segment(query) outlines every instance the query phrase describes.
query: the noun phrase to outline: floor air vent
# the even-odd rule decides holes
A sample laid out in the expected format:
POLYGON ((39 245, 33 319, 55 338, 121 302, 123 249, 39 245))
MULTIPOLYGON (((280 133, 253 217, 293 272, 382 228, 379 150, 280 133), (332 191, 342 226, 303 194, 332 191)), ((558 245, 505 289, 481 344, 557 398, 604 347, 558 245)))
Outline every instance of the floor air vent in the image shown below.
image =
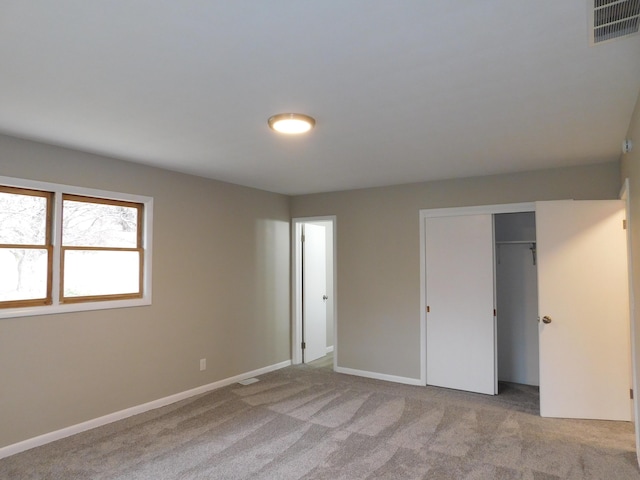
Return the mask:
POLYGON ((590 10, 590 21, 591 43, 593 45, 638 33, 640 24, 640 0, 589 0, 590 10))
POLYGON ((249 385, 255 383, 259 381, 259 379, 255 378, 250 378, 237 382, 238 383, 244 386, 249 385))

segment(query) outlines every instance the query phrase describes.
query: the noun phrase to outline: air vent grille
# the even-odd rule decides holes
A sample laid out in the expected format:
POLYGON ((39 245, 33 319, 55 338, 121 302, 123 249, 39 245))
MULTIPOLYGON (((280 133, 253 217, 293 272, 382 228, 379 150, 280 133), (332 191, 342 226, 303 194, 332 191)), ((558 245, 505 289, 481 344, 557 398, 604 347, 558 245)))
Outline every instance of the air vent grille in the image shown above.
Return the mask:
POLYGON ((622 37, 638 33, 640 25, 640 0, 593 0, 592 25, 592 43, 596 44, 622 37))

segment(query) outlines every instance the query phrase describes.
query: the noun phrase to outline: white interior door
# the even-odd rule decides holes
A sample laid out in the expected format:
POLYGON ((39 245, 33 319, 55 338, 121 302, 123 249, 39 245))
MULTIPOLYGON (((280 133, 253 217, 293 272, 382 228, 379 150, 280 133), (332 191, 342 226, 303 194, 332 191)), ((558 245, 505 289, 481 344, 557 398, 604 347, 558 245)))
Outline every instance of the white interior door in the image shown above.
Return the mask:
POLYGON ((326 319, 326 298, 327 293, 326 268, 326 236, 325 227, 311 224, 304 224, 303 261, 303 340, 305 347, 303 354, 305 364, 326 355, 326 338, 327 334, 326 319))
POLYGON ((536 209, 539 293, 539 316, 550 318, 550 323, 539 322, 540 366, 540 407, 542 416, 554 417, 618 420, 630 420, 630 350, 626 236, 623 228, 624 202, 615 200, 602 201, 567 201, 537 202, 536 209))
POLYGON ((490 214, 443 217, 429 217, 425 219, 426 300, 428 312, 426 325, 427 345, 427 384, 487 394, 496 394, 494 291, 493 245, 493 220, 490 214))

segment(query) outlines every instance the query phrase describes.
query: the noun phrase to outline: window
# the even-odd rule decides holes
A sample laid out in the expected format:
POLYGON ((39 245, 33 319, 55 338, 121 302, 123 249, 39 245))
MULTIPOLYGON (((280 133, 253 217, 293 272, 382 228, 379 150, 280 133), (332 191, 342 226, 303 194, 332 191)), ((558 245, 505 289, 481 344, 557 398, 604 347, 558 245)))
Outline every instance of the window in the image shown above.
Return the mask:
POLYGON ((51 284, 52 256, 51 223, 52 193, 47 192, 0 186, 0 306, 7 307, 51 304, 51 284))
POLYGON ((0 177, 0 317, 55 313, 70 311, 143 305, 151 303, 151 232, 152 198, 89 189, 0 177))
POLYGON ((142 296, 143 259, 141 219, 142 215, 142 204, 136 203, 108 200, 64 194, 62 200, 62 255, 61 302, 74 302, 110 298, 138 298, 142 296))

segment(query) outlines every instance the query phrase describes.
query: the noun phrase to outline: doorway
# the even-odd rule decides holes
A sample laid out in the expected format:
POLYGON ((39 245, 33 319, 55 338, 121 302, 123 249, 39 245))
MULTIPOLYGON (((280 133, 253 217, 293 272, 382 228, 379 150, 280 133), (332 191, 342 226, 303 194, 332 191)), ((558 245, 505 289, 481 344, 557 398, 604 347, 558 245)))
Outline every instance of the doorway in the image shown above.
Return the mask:
POLYGON ((293 315, 292 330, 292 364, 307 363, 324 357, 332 352, 334 369, 337 362, 336 336, 335 239, 335 216, 297 218, 292 220, 292 311, 293 315))

